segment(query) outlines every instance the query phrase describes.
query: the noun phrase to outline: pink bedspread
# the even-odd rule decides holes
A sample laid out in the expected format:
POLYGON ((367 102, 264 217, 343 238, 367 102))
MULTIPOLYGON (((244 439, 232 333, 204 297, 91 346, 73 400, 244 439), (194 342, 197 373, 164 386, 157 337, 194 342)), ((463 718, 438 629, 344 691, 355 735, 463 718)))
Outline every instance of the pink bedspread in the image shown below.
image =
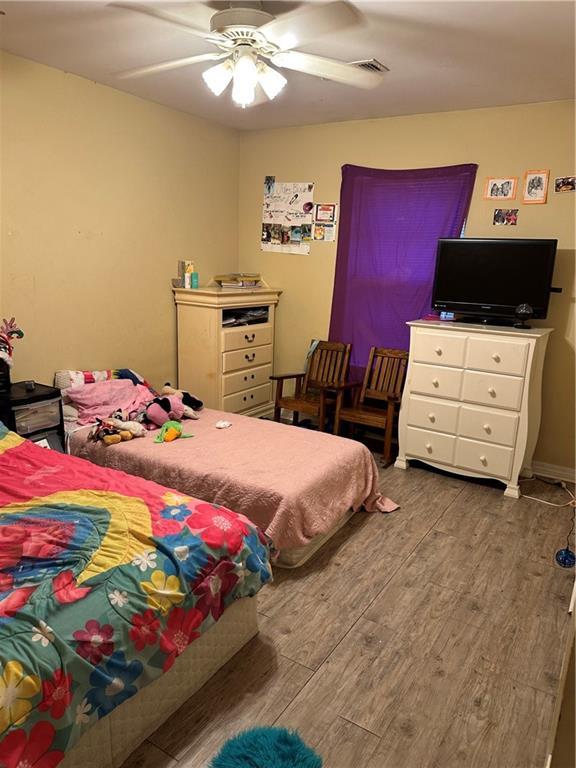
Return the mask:
POLYGON ((66 390, 66 394, 79 411, 78 423, 82 425, 94 422, 96 418, 106 419, 117 409, 130 412, 151 401, 154 396, 146 386, 140 384, 134 385, 132 381, 125 379, 103 381, 71 387, 66 390))
POLYGON ((278 549, 299 547, 333 528, 349 509, 390 512, 398 506, 378 492, 378 471, 371 452, 357 441, 264 420, 204 408, 198 421, 184 422, 184 432, 194 434, 194 438, 162 444, 154 443, 155 430, 145 437, 109 447, 87 441, 87 430, 81 430, 71 435, 71 452, 99 464, 144 477, 180 491, 233 509, 244 514, 269 535, 278 549), (222 430, 214 427, 221 418, 232 422, 232 427, 222 430))

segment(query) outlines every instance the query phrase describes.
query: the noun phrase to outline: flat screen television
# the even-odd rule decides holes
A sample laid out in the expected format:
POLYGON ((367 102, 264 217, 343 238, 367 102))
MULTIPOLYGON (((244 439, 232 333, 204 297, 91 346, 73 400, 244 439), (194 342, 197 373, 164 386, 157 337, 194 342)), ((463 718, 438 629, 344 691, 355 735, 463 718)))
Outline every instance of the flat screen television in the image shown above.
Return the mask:
POLYGON ((556 239, 483 239, 461 238, 457 239, 440 239, 438 242, 432 300, 433 309, 463 315, 463 319, 468 319, 487 322, 511 321, 515 316, 516 306, 529 303, 533 310, 533 317, 544 319, 547 314, 557 243, 556 239))

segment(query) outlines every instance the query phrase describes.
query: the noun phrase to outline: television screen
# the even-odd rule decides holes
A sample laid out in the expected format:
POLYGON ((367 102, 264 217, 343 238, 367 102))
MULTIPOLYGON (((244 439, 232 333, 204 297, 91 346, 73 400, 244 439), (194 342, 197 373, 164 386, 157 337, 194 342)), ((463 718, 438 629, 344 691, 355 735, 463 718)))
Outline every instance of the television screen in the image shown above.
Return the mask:
POLYGON ((433 309, 484 317, 514 317, 515 307, 526 302, 534 309, 534 318, 546 318, 557 243, 554 239, 463 239, 440 239, 438 245, 432 303, 433 309))

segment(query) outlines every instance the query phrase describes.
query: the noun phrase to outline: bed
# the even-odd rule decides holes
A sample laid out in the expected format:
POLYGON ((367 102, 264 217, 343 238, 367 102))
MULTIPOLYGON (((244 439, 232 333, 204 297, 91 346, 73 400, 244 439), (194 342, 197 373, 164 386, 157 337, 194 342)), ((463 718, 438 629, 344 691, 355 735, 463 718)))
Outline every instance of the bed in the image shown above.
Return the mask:
POLYGON ((0 423, 0 764, 7 766, 36 765, 94 768, 118 767, 131 751, 257 632, 255 595, 271 575, 268 540, 246 517, 141 479, 37 446, 9 431, 0 423))
POLYGON ((114 446, 106 446, 88 440, 88 429, 77 430, 70 437, 70 452, 103 466, 116 468, 160 483, 232 508, 246 515, 266 533, 280 552, 277 563, 289 567, 299 566, 357 510, 389 512, 396 508, 396 504, 380 495, 378 470, 371 452, 359 442, 293 426, 204 408, 198 420, 184 423, 184 432, 195 435, 193 439, 179 440, 169 444, 156 444, 153 431, 145 437, 114 446), (219 430, 215 425, 222 420, 230 421, 231 427, 219 430))

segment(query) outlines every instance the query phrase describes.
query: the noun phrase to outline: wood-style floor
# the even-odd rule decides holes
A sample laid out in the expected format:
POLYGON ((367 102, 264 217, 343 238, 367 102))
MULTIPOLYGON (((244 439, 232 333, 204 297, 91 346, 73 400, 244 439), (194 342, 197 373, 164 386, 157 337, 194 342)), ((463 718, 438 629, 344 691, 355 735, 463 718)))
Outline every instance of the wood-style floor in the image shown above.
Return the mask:
MULTIPOLYGON (((294 728, 323 756, 325 768, 544 768, 562 661, 570 630, 569 604, 574 572, 555 566, 553 555, 564 543, 571 519, 569 508, 557 509, 530 501, 505 499, 501 489, 412 468, 405 472, 391 468, 382 473, 382 490, 402 506, 390 515, 358 513, 308 564, 294 571, 276 571, 275 584, 265 587, 259 596, 260 634, 129 758, 123 768, 204 768, 226 739, 248 726, 276 725, 294 728)), ((567 500, 563 490, 531 480, 523 490, 557 502, 567 500)))

